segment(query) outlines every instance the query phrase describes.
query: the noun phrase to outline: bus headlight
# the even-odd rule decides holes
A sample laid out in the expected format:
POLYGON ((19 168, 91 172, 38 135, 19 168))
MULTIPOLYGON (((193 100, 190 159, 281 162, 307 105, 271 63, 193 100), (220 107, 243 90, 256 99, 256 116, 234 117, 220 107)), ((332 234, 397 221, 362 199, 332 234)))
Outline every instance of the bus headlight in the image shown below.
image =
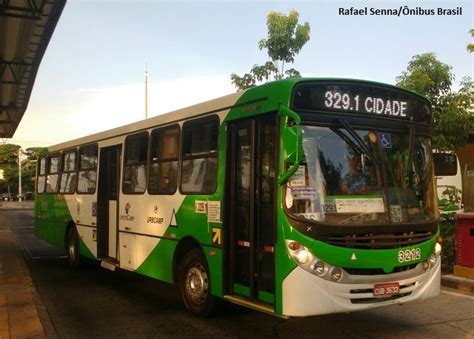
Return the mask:
POLYGON ((342 277, 344 271, 340 268, 332 266, 326 263, 313 255, 310 250, 296 241, 286 240, 288 251, 292 259, 302 268, 310 273, 320 277, 326 280, 339 281, 342 277))
POLYGON ((295 241, 289 241, 288 244, 289 251, 293 259, 300 265, 305 265, 312 257, 311 253, 310 252, 306 247, 302 246, 299 242, 295 241))
POLYGON ((337 267, 334 267, 331 269, 330 276, 333 281, 339 281, 342 277, 342 271, 341 269, 337 267))
POLYGON ((325 273, 325 264, 321 260, 317 260, 312 266, 312 269, 315 274, 319 276, 320 276, 325 273))
POLYGON ((295 258, 298 262, 299 264, 303 265, 307 263, 310 257, 309 251, 305 248, 298 250, 295 254, 295 258))
POLYGON ((440 257, 442 249, 441 243, 437 242, 434 249, 433 253, 430 256, 428 260, 429 264, 430 267, 434 267, 440 257))

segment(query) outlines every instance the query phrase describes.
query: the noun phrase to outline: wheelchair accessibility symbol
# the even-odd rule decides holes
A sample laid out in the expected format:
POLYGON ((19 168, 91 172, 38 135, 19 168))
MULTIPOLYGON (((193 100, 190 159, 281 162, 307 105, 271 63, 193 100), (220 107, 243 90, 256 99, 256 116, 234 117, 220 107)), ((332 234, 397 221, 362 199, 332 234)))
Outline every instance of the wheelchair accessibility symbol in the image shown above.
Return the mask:
POLYGON ((390 133, 378 133, 379 146, 382 148, 390 149, 392 148, 391 135, 390 133))

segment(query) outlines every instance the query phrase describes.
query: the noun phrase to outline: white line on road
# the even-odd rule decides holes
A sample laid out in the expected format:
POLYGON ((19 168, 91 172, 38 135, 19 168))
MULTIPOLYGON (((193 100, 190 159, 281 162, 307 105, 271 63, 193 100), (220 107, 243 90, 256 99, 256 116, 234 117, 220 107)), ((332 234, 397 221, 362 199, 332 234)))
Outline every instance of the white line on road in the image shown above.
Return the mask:
POLYGON ((441 293, 442 293, 455 296, 460 297, 466 298, 469 299, 474 300, 474 296, 472 296, 460 293, 448 291, 442 290, 441 293))

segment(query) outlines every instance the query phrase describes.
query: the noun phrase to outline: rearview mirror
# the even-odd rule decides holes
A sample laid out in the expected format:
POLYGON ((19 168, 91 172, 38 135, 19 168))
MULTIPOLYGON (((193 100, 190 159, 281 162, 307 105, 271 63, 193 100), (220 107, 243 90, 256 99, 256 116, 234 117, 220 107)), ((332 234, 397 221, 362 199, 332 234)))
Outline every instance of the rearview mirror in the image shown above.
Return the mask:
POLYGON ((284 153, 286 154, 285 163, 290 165, 286 171, 279 175, 278 180, 279 185, 284 184, 297 170, 301 164, 303 152, 302 151, 302 140, 301 119, 299 115, 290 109, 282 105, 278 114, 284 118, 280 128, 281 134, 280 132, 284 153))

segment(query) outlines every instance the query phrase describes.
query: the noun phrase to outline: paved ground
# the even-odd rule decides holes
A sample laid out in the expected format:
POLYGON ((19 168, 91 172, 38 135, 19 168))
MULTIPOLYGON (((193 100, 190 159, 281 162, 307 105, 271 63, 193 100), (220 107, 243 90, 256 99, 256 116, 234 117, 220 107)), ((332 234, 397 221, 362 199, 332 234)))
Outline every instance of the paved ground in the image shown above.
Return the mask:
POLYGON ((33 337, 124 337, 313 337, 404 338, 409 337, 434 338, 461 338, 474 337, 474 294, 468 292, 464 295, 458 290, 444 289, 439 298, 403 305, 398 305, 361 312, 284 320, 233 305, 229 305, 220 316, 210 319, 197 318, 186 311, 174 286, 123 271, 110 272, 91 263, 83 265, 77 270, 68 269, 62 258, 64 253, 35 238, 33 234, 31 202, 1 204, 0 209, 0 338, 33 337))
POLYGON ((8 219, 4 215, 0 214, 0 338, 35 337, 46 337, 45 332, 39 317, 37 305, 41 306, 41 302, 38 297, 35 287, 32 282, 28 268, 25 264, 24 259, 15 242, 11 229, 11 225, 8 219))

